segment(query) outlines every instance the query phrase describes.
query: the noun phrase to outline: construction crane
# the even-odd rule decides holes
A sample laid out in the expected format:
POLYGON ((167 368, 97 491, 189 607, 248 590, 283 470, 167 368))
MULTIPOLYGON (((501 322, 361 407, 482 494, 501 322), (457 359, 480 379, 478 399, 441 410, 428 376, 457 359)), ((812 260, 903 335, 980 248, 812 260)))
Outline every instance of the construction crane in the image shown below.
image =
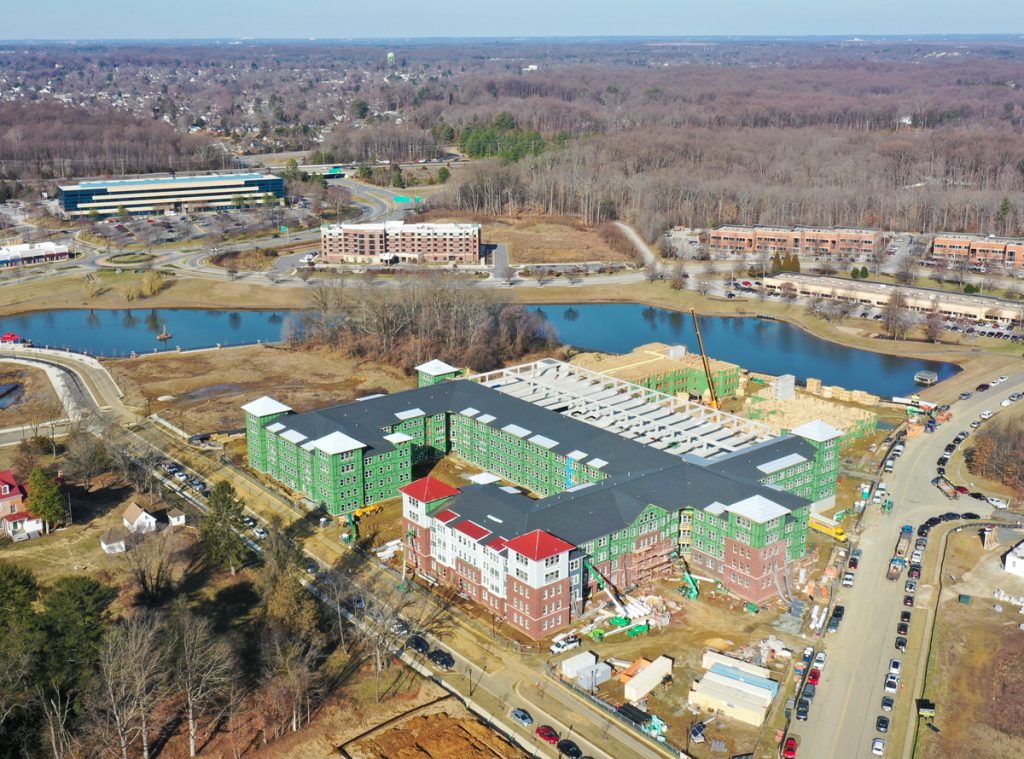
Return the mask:
POLYGON ((701 357, 708 385, 710 396, 710 406, 715 409, 720 409, 720 404, 715 387, 711 372, 708 358, 704 348, 697 317, 695 309, 690 309, 693 320, 701 357))
POLYGON ((605 591, 621 617, 628 619, 629 615, 626 609, 619 599, 617 595, 611 587, 610 583, 607 583, 598 571, 588 560, 584 562, 586 568, 595 579, 601 589, 605 591))

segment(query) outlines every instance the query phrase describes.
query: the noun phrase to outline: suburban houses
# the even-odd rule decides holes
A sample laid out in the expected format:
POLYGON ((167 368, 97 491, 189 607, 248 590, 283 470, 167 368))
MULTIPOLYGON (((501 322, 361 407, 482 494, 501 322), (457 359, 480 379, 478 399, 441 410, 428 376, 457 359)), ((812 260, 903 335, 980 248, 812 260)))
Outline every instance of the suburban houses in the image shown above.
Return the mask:
POLYGON ((27 495, 23 486, 19 483, 11 470, 1 470, 0 475, 0 521, 2 525, 3 534, 13 540, 22 540, 40 535, 44 529, 43 521, 26 510, 25 503, 27 495))
POLYGON ((457 369, 437 361, 420 366, 420 388, 299 414, 267 396, 245 405, 249 463, 337 517, 374 502, 402 495, 408 565, 429 581, 451 585, 534 639, 568 627, 603 581, 625 590, 667 573, 682 558, 744 599, 760 602, 784 593, 791 564, 806 555, 808 514, 834 503, 840 431, 818 421, 777 437, 762 425, 581 367, 549 359, 459 380, 457 369), (451 453, 483 470, 460 488, 413 475, 413 468, 437 461, 451 453))

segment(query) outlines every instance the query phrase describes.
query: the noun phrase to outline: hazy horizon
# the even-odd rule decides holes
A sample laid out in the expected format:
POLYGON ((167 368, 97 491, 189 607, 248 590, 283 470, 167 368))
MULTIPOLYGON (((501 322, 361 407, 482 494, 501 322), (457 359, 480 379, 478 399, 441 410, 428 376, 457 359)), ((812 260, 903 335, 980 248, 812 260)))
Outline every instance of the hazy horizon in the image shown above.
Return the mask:
POLYGON ((279 4, 271 0, 187 0, 141 8, 131 0, 100 0, 87 4, 69 0, 54 0, 44 5, 20 5, 4 9, 3 41, 88 41, 313 40, 474 39, 634 37, 877 37, 986 36, 1006 38, 1024 32, 1024 3, 1012 8, 1000 0, 981 0, 969 5, 951 0, 906 0, 896 5, 886 0, 866 0, 841 7, 826 7, 810 0, 782 0, 769 4, 753 0, 694 1, 681 8, 675 0, 636 0, 624 16, 621 4, 605 0, 563 0, 557 4, 536 0, 519 0, 512 11, 445 0, 428 3, 410 0, 392 0, 383 12, 380 7, 290 7, 284 15, 279 4))

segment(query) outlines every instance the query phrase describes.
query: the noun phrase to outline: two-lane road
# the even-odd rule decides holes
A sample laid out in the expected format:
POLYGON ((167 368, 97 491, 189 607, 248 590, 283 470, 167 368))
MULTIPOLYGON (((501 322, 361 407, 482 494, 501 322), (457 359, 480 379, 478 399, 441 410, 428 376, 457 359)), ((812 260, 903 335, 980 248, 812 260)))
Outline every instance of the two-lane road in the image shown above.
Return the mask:
MULTIPOLYGON (((973 432, 968 425, 985 409, 1007 413, 999 404, 1012 392, 1024 390, 1024 376, 1018 374, 1008 381, 953 405, 953 419, 931 434, 924 434, 907 442, 905 453, 897 462, 894 473, 883 476, 896 504, 891 514, 881 514, 877 506, 869 505, 857 543, 864 553, 852 588, 840 588, 835 601, 848 609, 839 631, 823 635, 829 659, 807 722, 794 722, 792 730, 801 738, 800 756, 834 759, 866 759, 871 756, 871 741, 878 736, 886 739, 885 757, 903 756, 907 728, 912 724, 914 684, 921 675, 916 666, 920 635, 916 635, 926 616, 923 608, 913 611, 909 638, 911 646, 905 655, 895 649, 896 628, 903 605, 906 572, 894 583, 884 577, 903 523, 916 527, 927 518, 948 511, 973 511, 987 517, 993 511, 988 505, 971 498, 949 501, 929 482, 936 474, 936 461, 959 431, 973 432), (893 712, 882 712, 883 685, 891 658, 901 658, 906 665, 893 712), (890 734, 876 733, 875 720, 884 714, 893 720, 890 734)), ((921 584, 915 597, 918 608, 934 602, 935 587, 921 584)), ((934 552, 929 546, 924 562, 935 561, 934 552)))

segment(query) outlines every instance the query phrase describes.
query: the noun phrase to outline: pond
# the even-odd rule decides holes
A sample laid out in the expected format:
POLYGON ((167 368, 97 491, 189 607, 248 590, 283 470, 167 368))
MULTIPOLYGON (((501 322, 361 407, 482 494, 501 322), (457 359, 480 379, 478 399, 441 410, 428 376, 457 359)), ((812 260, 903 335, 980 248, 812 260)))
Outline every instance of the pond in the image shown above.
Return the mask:
MULTIPOLYGON (((87 310, 67 309, 0 317, 0 333, 11 331, 32 340, 35 345, 65 348, 110 357, 163 350, 188 349, 279 341, 298 324, 299 312, 263 310, 227 311, 192 309, 147 309, 87 310), (157 339, 164 334, 171 334, 167 340, 157 339)), ((913 375, 922 368, 936 372, 940 381, 960 371, 956 364, 904 358, 846 347, 816 337, 787 323, 753 318, 701 317, 701 330, 709 355, 768 375, 791 373, 801 380, 814 376, 827 385, 838 385, 882 395, 899 395, 914 392, 913 375)), ((696 352, 697 346, 691 315, 637 304, 535 305, 555 327, 562 341, 584 349, 624 353, 639 345, 652 342, 683 344, 696 352)))
MULTIPOLYGON (((700 328, 706 351, 712 357, 738 364, 749 370, 775 375, 790 373, 803 382, 809 377, 819 378, 823 384, 861 390, 883 396, 908 394, 920 389, 913 382, 914 374, 922 368, 936 372, 940 381, 956 374, 961 369, 953 363, 905 358, 847 347, 814 336, 788 323, 758 318, 700 317, 700 328)), ((683 345, 695 352, 699 350, 691 315, 638 304, 546 304, 530 307, 542 312, 556 329, 561 340, 578 348, 623 354, 642 344, 654 342, 683 345)))
POLYGON ((188 349, 279 341, 298 321, 297 312, 261 310, 232 311, 191 309, 134 309, 100 310, 67 309, 29 313, 0 318, 0 333, 13 332, 32 341, 35 346, 67 348, 100 356, 118 357, 160 350, 188 349), (157 339, 166 334, 171 336, 166 339, 157 339))

